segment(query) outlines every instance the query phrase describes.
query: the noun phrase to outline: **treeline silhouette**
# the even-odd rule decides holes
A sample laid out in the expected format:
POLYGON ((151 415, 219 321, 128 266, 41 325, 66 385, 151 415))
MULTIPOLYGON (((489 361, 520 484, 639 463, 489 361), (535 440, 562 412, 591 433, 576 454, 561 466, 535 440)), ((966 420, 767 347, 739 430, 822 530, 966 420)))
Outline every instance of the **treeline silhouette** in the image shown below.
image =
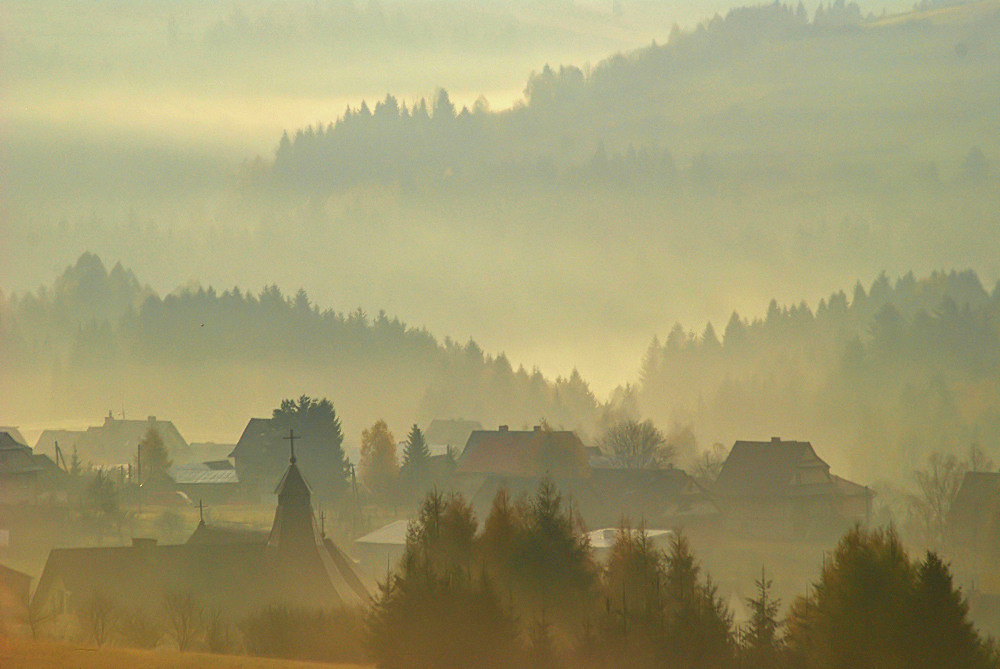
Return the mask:
POLYGON ((404 557, 382 585, 369 619, 369 652, 379 667, 450 666, 490 667, 519 666, 746 668, 877 666, 948 667, 994 667, 1000 659, 995 642, 979 636, 967 619, 968 607, 949 570, 935 553, 911 562, 894 531, 856 527, 843 536, 808 594, 795 598, 787 612, 773 597, 766 570, 758 581, 756 597, 747 598, 750 619, 738 626, 708 574, 704 574, 685 535, 674 533, 666 550, 656 546, 642 530, 622 525, 606 559, 599 562, 571 508, 550 481, 543 481, 534 496, 513 500, 501 489, 482 528, 461 495, 428 494, 409 530, 404 557))
POLYGON ((724 329, 719 332, 709 323, 699 335, 676 324, 664 341, 653 339, 644 359, 637 395, 642 410, 662 421, 671 415, 707 428, 728 445, 730 438, 782 429, 787 433, 808 434, 813 442, 838 447, 853 470, 871 477, 895 478, 914 469, 934 450, 962 456, 972 444, 980 444, 994 458, 1000 439, 1000 419, 994 399, 1000 391, 1000 284, 987 292, 974 272, 937 272, 918 280, 911 272, 892 283, 883 272, 868 289, 858 283, 850 297, 841 290, 820 301, 814 310, 804 303, 781 308, 773 300, 763 318, 746 319, 734 312, 724 329))
MULTIPOLYGON (((756 176, 764 183, 794 179, 799 171, 816 171, 825 180, 867 181, 873 170, 885 173, 886 165, 868 154, 872 144, 886 144, 884 122, 899 117, 898 102, 916 95, 915 81, 930 82, 941 59, 926 48, 928 30, 945 45, 958 40, 966 53, 984 44, 986 24, 996 25, 996 15, 987 15, 983 22, 956 30, 938 25, 920 31, 909 22, 879 25, 874 17, 862 17, 858 4, 840 0, 818 7, 811 20, 803 5, 770 4, 735 8, 686 32, 675 28, 667 43, 609 57, 592 67, 546 65, 527 80, 524 103, 502 112, 491 112, 484 98, 470 108, 456 109, 443 89, 429 102, 423 98, 409 105, 390 94, 370 107, 367 101, 326 125, 311 126, 282 136, 272 167, 258 165, 254 187, 263 183, 315 193, 328 193, 360 182, 377 181, 423 186, 451 181, 561 179, 571 184, 620 180, 664 187, 686 184, 715 187, 756 176), (827 93, 843 88, 846 68, 865 67, 871 76, 851 89, 867 107, 864 120, 827 102, 827 93), (705 78, 727 81, 737 76, 748 89, 764 91, 760 99, 743 95, 738 88, 721 87, 715 100, 702 99, 705 78), (906 50, 913 81, 901 79, 886 69, 886 54, 906 50), (831 150, 818 167, 799 161, 817 145, 831 150), (679 174, 673 153, 692 158, 679 174), (753 70, 739 66, 743 62, 760 63, 753 70), (869 30, 855 30, 867 22, 869 30)), ((929 166, 888 145, 893 157, 910 165, 909 180, 927 177, 929 166)), ((924 142, 909 118, 900 131, 911 149, 924 142)), ((932 123, 937 109, 917 106, 917 124, 932 123)), ((937 146, 938 159, 958 159, 969 147, 958 148, 955 155, 942 154, 937 146)), ((945 67, 960 67, 957 57, 945 67)))
POLYGON ((139 282, 134 273, 117 264, 109 271, 95 254, 85 253, 50 286, 0 301, 0 346, 9 362, 5 372, 16 378, 41 372, 59 393, 56 402, 71 402, 82 395, 77 388, 107 389, 113 399, 122 390, 153 384, 162 398, 164 385, 199 398, 198 405, 219 393, 233 398, 239 406, 250 406, 250 388, 267 389, 291 370, 322 380, 327 388, 343 388, 334 394, 342 414, 361 422, 354 414, 367 400, 399 425, 408 425, 419 412, 423 420, 439 417, 473 416, 481 420, 534 424, 543 416, 556 424, 587 429, 598 404, 586 383, 575 371, 569 378, 547 379, 536 369, 514 368, 503 354, 487 354, 474 342, 440 341, 425 329, 412 327, 382 312, 372 317, 359 308, 347 314, 317 307, 302 290, 287 296, 273 284, 256 293, 235 288, 218 292, 210 287, 188 287, 162 297, 139 282), (220 374, 215 388, 198 388, 181 377, 212 370, 220 374), (233 387, 235 378, 252 384, 246 388, 233 387))

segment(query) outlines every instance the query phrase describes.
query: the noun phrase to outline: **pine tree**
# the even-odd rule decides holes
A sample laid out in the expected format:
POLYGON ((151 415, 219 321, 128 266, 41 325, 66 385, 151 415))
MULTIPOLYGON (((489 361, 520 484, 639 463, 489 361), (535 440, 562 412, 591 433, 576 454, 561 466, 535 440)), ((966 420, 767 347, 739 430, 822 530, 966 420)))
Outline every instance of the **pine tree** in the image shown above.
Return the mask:
POLYGON ((782 647, 781 639, 778 634, 780 624, 777 617, 781 601, 770 597, 772 581, 766 578, 766 572, 762 569, 760 578, 755 583, 757 590, 757 598, 746 598, 746 603, 751 611, 751 616, 741 642, 742 666, 748 669, 768 669, 778 666, 782 647))
POLYGON ((423 434, 419 427, 414 423, 404 444, 403 461, 400 471, 400 479, 402 484, 410 494, 416 493, 423 494, 430 478, 430 451, 423 434))

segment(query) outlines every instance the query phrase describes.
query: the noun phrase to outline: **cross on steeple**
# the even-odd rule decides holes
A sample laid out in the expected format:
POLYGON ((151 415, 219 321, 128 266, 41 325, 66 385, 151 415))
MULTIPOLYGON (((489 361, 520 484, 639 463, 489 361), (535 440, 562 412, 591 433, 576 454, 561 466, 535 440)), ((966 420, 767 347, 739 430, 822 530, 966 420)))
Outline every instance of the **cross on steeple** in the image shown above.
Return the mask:
POLYGON ((293 428, 289 428, 289 436, 283 438, 290 441, 290 464, 296 464, 296 459, 294 451, 294 442, 297 437, 294 434, 293 428))

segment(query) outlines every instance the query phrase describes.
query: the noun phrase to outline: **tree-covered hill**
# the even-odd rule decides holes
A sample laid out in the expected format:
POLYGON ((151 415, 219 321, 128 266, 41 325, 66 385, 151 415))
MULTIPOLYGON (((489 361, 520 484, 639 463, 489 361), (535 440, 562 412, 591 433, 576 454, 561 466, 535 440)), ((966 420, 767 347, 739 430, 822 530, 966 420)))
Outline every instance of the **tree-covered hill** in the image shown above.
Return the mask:
POLYGON ((347 314, 317 307, 302 290, 287 296, 274 284, 256 293, 235 288, 218 292, 195 284, 161 297, 117 263, 109 272, 99 257, 86 252, 48 287, 0 300, 0 349, 10 364, 4 365, 5 413, 24 422, 53 420, 77 422, 95 421, 112 406, 118 412, 120 403, 174 420, 190 438, 236 439, 250 415, 266 415, 277 399, 306 391, 331 397, 349 430, 383 415, 400 429, 418 419, 424 422, 436 417, 473 417, 485 423, 535 424, 541 419, 589 432, 596 413, 596 400, 577 373, 566 379, 546 380, 537 369, 514 368, 503 354, 487 355, 473 340, 463 344, 447 338, 441 341, 424 329, 411 327, 383 312, 371 317, 359 308, 347 314))
POLYGON ((645 356, 637 395, 640 408, 660 420, 689 421, 700 436, 728 444, 738 438, 765 438, 770 435, 811 439, 830 461, 866 478, 906 479, 934 451, 963 456, 974 443, 994 458, 1000 455, 1000 284, 987 292, 974 272, 935 273, 918 279, 911 273, 891 282, 884 273, 866 290, 859 282, 850 296, 839 290, 813 308, 804 303, 782 307, 772 301, 764 317, 743 318, 734 312, 723 330, 709 325, 697 335, 676 324, 663 342, 654 339, 645 356))
POLYGON ((1000 49, 992 37, 1000 27, 1000 8, 994 0, 917 11, 905 20, 863 17, 858 5, 840 0, 809 15, 804 8, 775 3, 733 9, 686 33, 675 28, 668 42, 609 57, 592 67, 547 65, 528 80, 523 105, 493 113, 485 103, 458 110, 442 90, 434 100, 406 104, 392 96, 350 110, 334 122, 295 131, 280 140, 270 179, 279 184, 323 192, 370 180, 424 184, 449 179, 533 177, 537 170, 573 180, 587 178, 655 179, 666 185, 677 178, 675 161, 691 169, 690 178, 716 184, 757 172, 767 180, 788 180, 804 170, 814 177, 835 178, 847 167, 862 166, 860 181, 873 169, 885 177, 934 165, 948 179, 955 177, 953 165, 973 146, 995 157, 999 148, 989 113, 1000 90, 1000 49))
POLYGON ((933 451, 962 454, 973 444, 1000 460, 1000 284, 987 291, 974 271, 940 272, 891 280, 883 273, 867 288, 858 283, 850 293, 838 290, 814 306, 771 304, 750 318, 733 313, 727 324, 692 330, 679 324, 647 348, 638 379, 621 378, 622 386, 605 398, 596 397, 579 373, 553 380, 481 349, 473 340, 463 344, 408 325, 382 312, 372 317, 359 308, 346 313, 318 307, 302 290, 291 296, 272 285, 257 293, 236 288, 220 291, 193 285, 160 297, 120 264, 108 271, 98 256, 84 254, 49 286, 0 299, 0 350, 8 363, 0 367, 5 422, 38 425, 94 422, 111 407, 173 419, 189 439, 235 440, 249 416, 266 414, 283 397, 307 394, 330 397, 343 420, 349 445, 364 426, 383 416, 400 432, 415 421, 456 417, 521 426, 545 422, 577 430, 590 441, 619 416, 650 417, 665 430, 684 466, 690 465, 694 447, 773 436, 811 440, 838 472, 871 481, 880 478, 903 480, 933 451))

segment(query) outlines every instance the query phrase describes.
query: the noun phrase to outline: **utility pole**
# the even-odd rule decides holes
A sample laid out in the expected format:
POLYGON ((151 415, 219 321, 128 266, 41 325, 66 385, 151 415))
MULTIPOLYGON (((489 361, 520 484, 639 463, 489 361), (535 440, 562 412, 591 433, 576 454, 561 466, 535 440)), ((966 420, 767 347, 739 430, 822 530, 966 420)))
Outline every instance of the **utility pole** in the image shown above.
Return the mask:
POLYGON ((142 512, 142 469, 141 465, 142 447, 141 442, 137 446, 137 489, 138 511, 138 515, 141 516, 142 512))

